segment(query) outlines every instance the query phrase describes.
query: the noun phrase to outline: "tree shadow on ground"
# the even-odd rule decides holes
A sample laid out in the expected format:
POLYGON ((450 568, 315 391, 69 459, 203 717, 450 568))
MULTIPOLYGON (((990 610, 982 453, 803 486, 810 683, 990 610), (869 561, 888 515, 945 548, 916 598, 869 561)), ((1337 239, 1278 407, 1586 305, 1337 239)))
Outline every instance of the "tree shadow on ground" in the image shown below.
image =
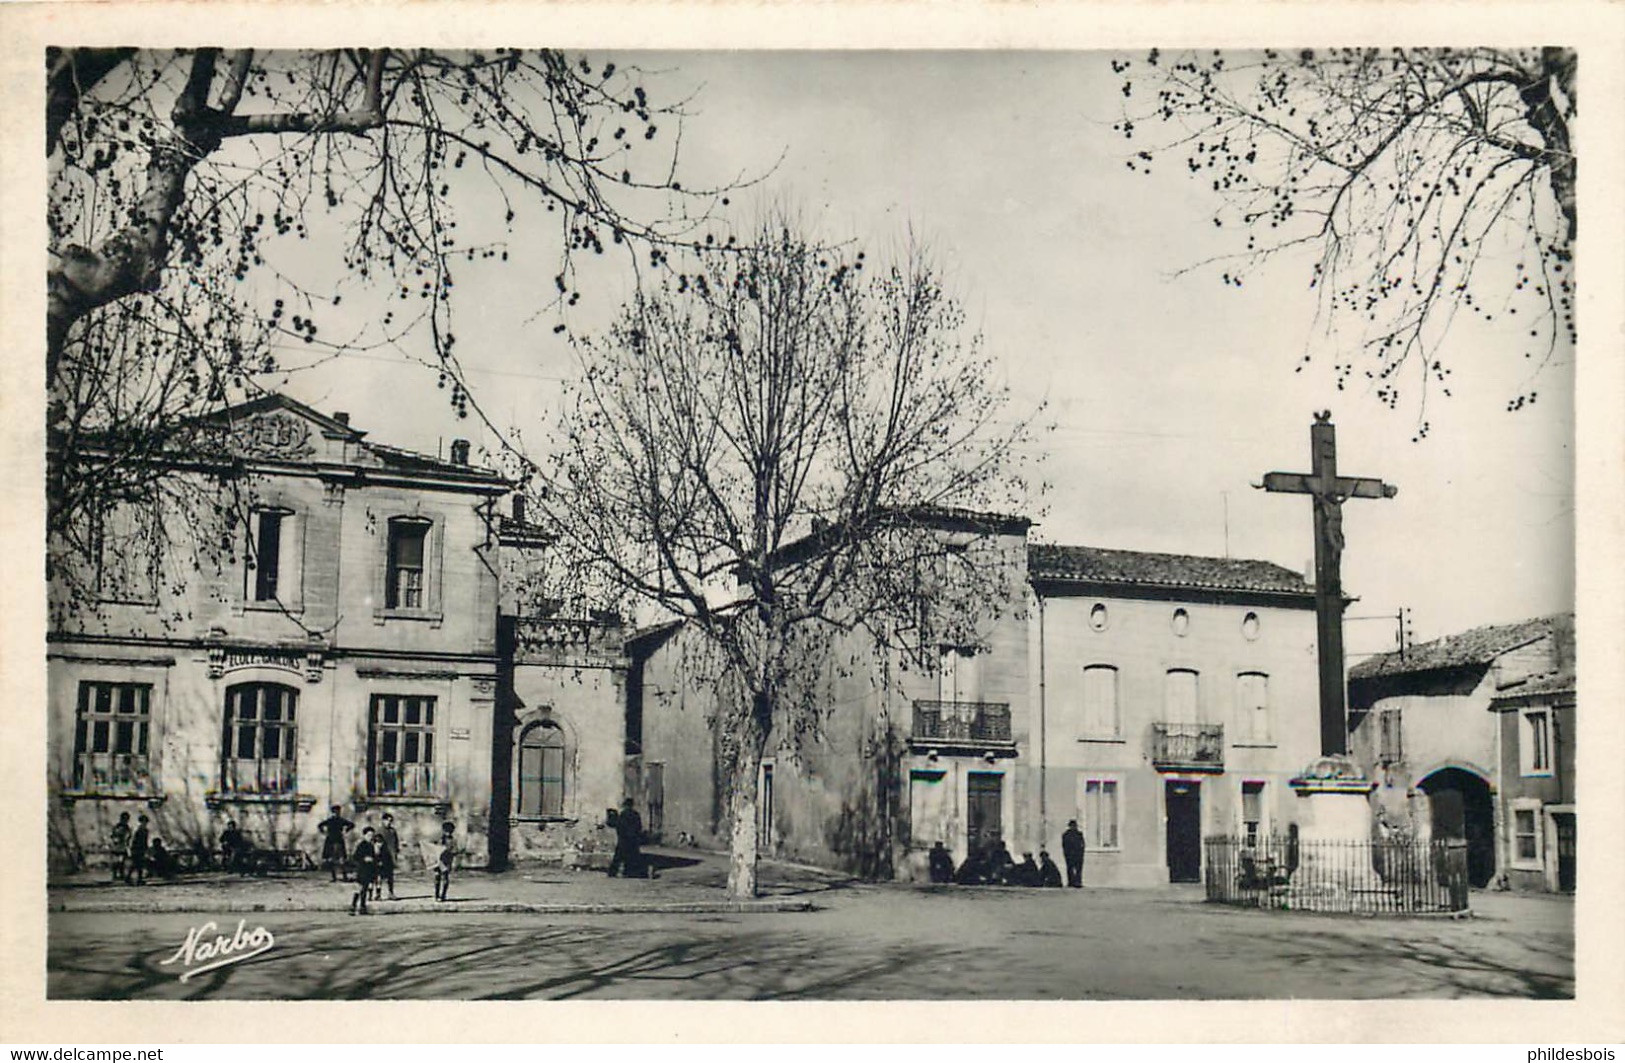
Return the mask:
POLYGON ((876 950, 811 934, 664 931, 640 935, 619 927, 507 925, 473 933, 468 925, 419 925, 400 930, 394 921, 360 924, 377 938, 358 943, 349 925, 280 933, 272 953, 179 982, 176 968, 160 962, 175 946, 145 948, 143 942, 111 942, 69 955, 52 948, 53 999, 426 999, 481 1000, 605 998, 662 998, 778 1000, 909 996, 910 976, 924 966, 949 965, 960 971, 976 959, 968 950, 928 947, 876 950))

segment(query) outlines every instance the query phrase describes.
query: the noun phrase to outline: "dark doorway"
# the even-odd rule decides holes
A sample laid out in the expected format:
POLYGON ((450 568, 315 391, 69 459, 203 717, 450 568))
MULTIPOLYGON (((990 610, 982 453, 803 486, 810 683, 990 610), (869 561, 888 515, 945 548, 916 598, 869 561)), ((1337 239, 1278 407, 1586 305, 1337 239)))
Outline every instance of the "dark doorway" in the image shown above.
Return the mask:
POLYGON ((664 786, 664 762, 651 762, 645 766, 645 797, 647 809, 645 829, 649 838, 659 841, 663 833, 664 786))
POLYGON ((985 852, 995 847, 1002 839, 1002 774, 978 772, 968 774, 967 807, 967 841, 969 851, 973 853, 985 852))
POLYGON ((1574 813, 1553 813, 1557 842, 1557 883, 1559 891, 1572 892, 1576 889, 1576 818, 1574 813))
POLYGON ((1466 841, 1469 884, 1475 888, 1484 888, 1494 876, 1496 867, 1493 800, 1488 782, 1474 773, 1458 768, 1445 768, 1421 780, 1420 788, 1428 796, 1433 839, 1441 841, 1457 839, 1466 841))
POLYGON ((761 765, 761 775, 758 798, 758 847, 760 851, 772 853, 774 844, 774 765, 769 763, 761 765))
POLYGON ((1166 851, 1170 883, 1192 883, 1201 881, 1200 783, 1187 781, 1166 781, 1165 786, 1166 812, 1166 851))

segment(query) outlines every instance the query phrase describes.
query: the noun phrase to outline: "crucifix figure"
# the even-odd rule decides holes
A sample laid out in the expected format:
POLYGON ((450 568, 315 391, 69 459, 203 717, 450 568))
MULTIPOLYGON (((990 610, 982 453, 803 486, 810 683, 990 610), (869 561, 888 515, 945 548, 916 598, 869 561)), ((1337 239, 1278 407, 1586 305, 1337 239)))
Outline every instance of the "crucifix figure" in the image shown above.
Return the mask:
POLYGON ((1322 755, 1347 754, 1342 626, 1343 601, 1340 568, 1343 540, 1340 505, 1348 498, 1393 498, 1398 489, 1378 479, 1340 476, 1337 472, 1335 430, 1329 410, 1317 412, 1311 430, 1312 471, 1308 474, 1273 472, 1266 474, 1260 487, 1267 491, 1312 495, 1314 507, 1315 551, 1315 578, 1319 679, 1321 749, 1322 755))

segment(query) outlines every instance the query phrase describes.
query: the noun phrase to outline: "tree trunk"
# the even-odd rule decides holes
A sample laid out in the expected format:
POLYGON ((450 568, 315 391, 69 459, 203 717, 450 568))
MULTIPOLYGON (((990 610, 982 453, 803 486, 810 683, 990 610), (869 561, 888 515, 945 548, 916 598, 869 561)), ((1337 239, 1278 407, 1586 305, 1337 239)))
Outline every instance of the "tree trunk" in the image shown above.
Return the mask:
POLYGON ((758 785, 761 759, 758 742, 747 742, 740 750, 735 762, 730 801, 730 823, 729 870, 727 884, 728 894, 735 899, 751 899, 757 895, 758 845, 757 815, 758 803, 758 785))

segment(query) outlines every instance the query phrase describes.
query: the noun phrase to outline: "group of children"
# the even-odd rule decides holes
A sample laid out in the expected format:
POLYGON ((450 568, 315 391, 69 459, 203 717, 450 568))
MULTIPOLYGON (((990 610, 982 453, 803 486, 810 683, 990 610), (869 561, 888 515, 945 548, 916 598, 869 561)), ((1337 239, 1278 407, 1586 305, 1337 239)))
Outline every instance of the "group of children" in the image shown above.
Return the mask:
MULTIPOLYGON (((329 816, 318 828, 324 836, 323 863, 336 883, 347 868, 354 871, 355 890, 350 903, 351 914, 368 914, 368 900, 381 900, 386 886, 391 900, 395 899, 395 871, 399 861, 400 839, 391 814, 384 813, 381 828, 364 827, 355 848, 347 853, 345 835, 354 828, 353 822, 342 817, 341 806, 333 805, 329 816)), ((434 864, 434 887, 436 901, 447 901, 456 854, 455 824, 448 820, 443 823, 434 864)))
POLYGON ((110 832, 111 876, 113 881, 122 881, 126 884, 144 885, 149 869, 153 874, 168 877, 174 873, 174 859, 165 846, 161 837, 151 836, 148 815, 141 813, 136 825, 132 828, 129 812, 123 812, 110 832))
MULTIPOLYGON (((391 900, 395 899, 395 871, 399 861, 401 842, 391 814, 385 812, 378 830, 366 825, 354 849, 347 852, 345 835, 354 829, 354 823, 341 815, 341 805, 332 805, 330 816, 318 826, 324 838, 321 861, 335 882, 353 870, 356 889, 350 905, 352 914, 366 914, 368 899, 381 900, 386 886, 391 900)), ((149 872, 166 878, 173 876, 177 862, 159 837, 151 835, 148 815, 141 813, 133 827, 128 813, 122 813, 110 833, 112 880, 144 885, 149 872)), ((234 820, 229 820, 220 841, 223 866, 242 875, 258 869, 254 847, 234 820)), ((454 822, 444 821, 433 861, 435 900, 447 901, 457 851, 454 822)))

